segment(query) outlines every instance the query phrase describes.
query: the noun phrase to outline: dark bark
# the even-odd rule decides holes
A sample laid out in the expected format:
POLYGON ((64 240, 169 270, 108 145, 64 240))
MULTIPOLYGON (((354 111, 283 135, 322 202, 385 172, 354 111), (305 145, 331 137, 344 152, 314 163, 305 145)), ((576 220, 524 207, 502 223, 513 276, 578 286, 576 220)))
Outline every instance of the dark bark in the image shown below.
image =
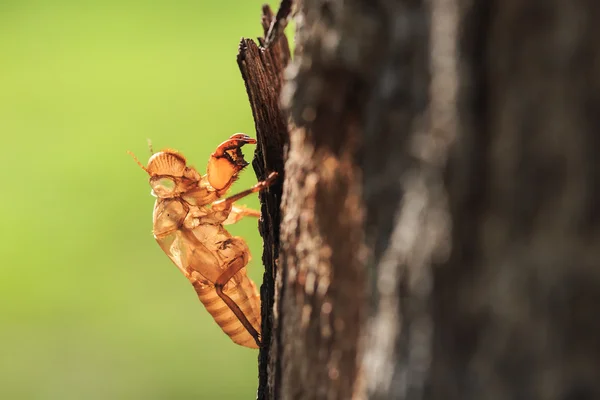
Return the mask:
MULTIPOLYGON (((253 166, 258 180, 264 180, 268 174, 274 171, 279 173, 278 182, 259 195, 262 217, 259 222, 259 229, 264 242, 262 261, 265 267, 261 289, 261 313, 262 317, 261 336, 262 346, 259 352, 259 376, 258 399, 266 399, 273 398, 273 392, 277 391, 277 384, 280 373, 280 355, 278 335, 277 305, 275 301, 278 274, 280 211, 284 173, 284 148, 288 145, 287 114, 281 109, 279 100, 283 81, 283 72, 290 59, 290 52, 286 37, 280 34, 266 49, 263 37, 258 39, 260 48, 251 39, 241 39, 237 60, 245 84, 253 114, 257 136, 257 147, 253 161, 253 166)), ((269 6, 263 6, 262 23, 265 36, 274 19, 273 14, 269 6)), ((284 22, 279 22, 277 26, 282 26, 284 22)))
POLYGON ((458 96, 461 126, 448 168, 448 189, 453 224, 451 257, 435 276, 436 335, 432 378, 435 398, 462 399, 600 399, 600 323, 596 306, 600 303, 599 188, 600 71, 599 66, 600 3, 593 1, 476 1, 460 3, 462 33, 459 39, 461 59, 461 89, 458 96))
MULTIPOLYGON (((273 332, 270 356, 268 388, 261 393, 264 399, 337 398, 408 399, 600 399, 600 320, 595 309, 600 302, 600 138, 600 45, 600 4, 594 0, 558 1, 524 0, 306 0, 298 5, 296 54, 282 98, 290 116, 290 146, 285 168, 281 221, 280 287, 275 294, 275 314, 263 324, 263 332, 273 332)), ((279 209, 262 208, 277 217, 279 209)))

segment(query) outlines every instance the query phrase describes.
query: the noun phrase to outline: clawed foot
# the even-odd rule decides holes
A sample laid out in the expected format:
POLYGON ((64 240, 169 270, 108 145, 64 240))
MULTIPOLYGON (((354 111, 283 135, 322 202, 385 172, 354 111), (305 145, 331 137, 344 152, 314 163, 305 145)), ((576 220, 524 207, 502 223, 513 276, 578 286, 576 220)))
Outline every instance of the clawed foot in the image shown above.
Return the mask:
POLYGON ((234 195, 227 198, 218 200, 212 203, 212 208, 218 210, 223 210, 225 209, 236 201, 253 193, 261 191, 269 187, 274 183, 278 176, 278 172, 271 172, 265 180, 257 183, 251 188, 234 195))
POLYGON ((276 172, 271 172, 264 181, 258 182, 255 186, 259 186, 259 190, 262 190, 269 187, 270 186, 275 182, 277 177, 278 177, 278 173, 276 172))

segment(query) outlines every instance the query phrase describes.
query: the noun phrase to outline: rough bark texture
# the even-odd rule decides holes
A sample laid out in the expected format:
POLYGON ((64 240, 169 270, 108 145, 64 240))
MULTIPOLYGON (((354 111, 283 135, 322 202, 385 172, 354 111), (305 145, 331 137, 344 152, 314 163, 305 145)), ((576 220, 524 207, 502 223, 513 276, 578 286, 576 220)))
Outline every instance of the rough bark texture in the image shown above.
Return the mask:
POLYGON ((289 107, 292 119, 291 140, 284 185, 281 262, 284 276, 281 313, 282 369, 281 386, 276 398, 287 399, 311 398, 350 399, 359 388, 359 341, 365 314, 366 273, 362 251, 364 247, 363 218, 361 203, 361 175, 356 161, 361 144, 361 99, 369 88, 368 79, 360 64, 367 64, 370 51, 363 46, 370 42, 361 38, 366 32, 362 25, 347 26, 344 30, 330 32, 343 35, 352 30, 361 33, 352 44, 358 46, 355 67, 348 68, 338 47, 338 36, 327 42, 325 37, 331 25, 341 28, 332 16, 345 11, 328 9, 331 3, 321 5, 313 0, 298 5, 299 11, 296 59, 291 73, 295 74, 283 102, 289 107))
POLYGON ((600 175, 600 47, 597 40, 600 34, 600 4, 596 1, 496 1, 474 0, 459 2, 462 33, 459 39, 461 59, 459 109, 461 124, 448 169, 448 190, 452 215, 452 253, 448 262, 435 271, 436 334, 432 380, 433 398, 464 399, 600 399, 600 321, 597 307, 600 302, 600 240, 599 233, 600 175))
MULTIPOLYGON (((258 399, 274 398, 272 394, 280 373, 278 339, 272 336, 279 332, 277 315, 278 309, 275 299, 277 290, 276 283, 278 272, 277 261, 279 257, 280 204, 282 195, 282 185, 284 178, 284 147, 288 146, 287 116, 280 106, 280 94, 283 83, 283 72, 290 59, 290 52, 286 36, 280 35, 267 48, 263 47, 265 43, 263 38, 258 38, 260 48, 251 39, 241 39, 238 55, 238 63, 247 91, 255 123, 258 143, 253 162, 253 167, 259 180, 264 180, 269 173, 275 171, 279 173, 278 182, 259 195, 262 217, 259 223, 259 229, 264 242, 264 247, 262 259, 265 267, 261 289, 261 310, 262 320, 261 333, 262 346, 259 352, 259 378, 258 399)), ((262 26, 266 35, 274 19, 271 9, 265 5, 262 11, 262 26)))
POLYGON ((281 287, 275 294, 276 313, 263 324, 263 331, 273 332, 268 383, 263 399, 540 399, 579 400, 600 398, 600 260, 600 67, 600 4, 595 0, 564 2, 541 0, 305 0, 297 5, 296 55, 282 97, 291 117, 289 154, 285 162, 279 280, 281 287))
POLYGON ((435 133, 439 138, 432 138, 427 113, 447 111, 429 109, 430 73, 429 63, 430 13, 423 2, 360 1, 328 2, 305 0, 299 11, 298 45, 301 49, 294 64, 298 69, 287 100, 296 126, 291 132, 290 156, 287 161, 283 208, 282 255, 284 270, 289 271, 282 310, 284 352, 281 398, 402 398, 422 395, 427 377, 432 336, 429 306, 431 260, 446 242, 447 226, 439 154, 448 134, 442 127, 435 133))

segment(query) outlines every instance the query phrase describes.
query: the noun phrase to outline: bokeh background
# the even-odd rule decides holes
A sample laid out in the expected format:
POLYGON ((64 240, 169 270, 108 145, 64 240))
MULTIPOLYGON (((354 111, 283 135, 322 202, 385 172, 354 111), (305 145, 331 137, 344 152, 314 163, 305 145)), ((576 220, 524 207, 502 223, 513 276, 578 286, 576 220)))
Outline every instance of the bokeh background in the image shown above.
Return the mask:
MULTIPOLYGON (((260 0, 166 1, 1 0, 0 5, 0 170, 2 174, 0 205, 0 399, 253 399, 257 383, 257 351, 235 346, 206 313, 189 284, 158 247, 151 234, 152 201, 146 175, 125 152, 130 149, 144 161, 149 157, 146 139, 151 139, 155 149, 170 147, 179 150, 202 171, 212 150, 235 131, 255 135, 251 112, 235 59, 240 38, 260 36, 260 0)), ((253 253, 249 274, 261 284, 260 240, 254 219, 232 226, 231 232, 246 237, 253 253)), ((233 190, 245 188, 256 182, 253 171, 248 169, 233 190)), ((256 195, 244 204, 257 207, 256 195)), ((249 160, 254 150, 250 145, 245 152, 249 160)))

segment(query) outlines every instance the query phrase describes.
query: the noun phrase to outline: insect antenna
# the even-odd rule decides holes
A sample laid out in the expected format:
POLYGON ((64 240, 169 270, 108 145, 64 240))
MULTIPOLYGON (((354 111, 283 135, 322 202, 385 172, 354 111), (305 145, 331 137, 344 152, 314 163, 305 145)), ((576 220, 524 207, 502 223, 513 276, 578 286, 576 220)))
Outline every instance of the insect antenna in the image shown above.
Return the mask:
POLYGON ((152 156, 154 153, 151 139, 149 138, 147 138, 147 142, 150 153, 152 156))
POLYGON ((134 153, 128 150, 127 152, 134 160, 144 171, 148 172, 147 168, 143 165, 135 155, 134 153))

